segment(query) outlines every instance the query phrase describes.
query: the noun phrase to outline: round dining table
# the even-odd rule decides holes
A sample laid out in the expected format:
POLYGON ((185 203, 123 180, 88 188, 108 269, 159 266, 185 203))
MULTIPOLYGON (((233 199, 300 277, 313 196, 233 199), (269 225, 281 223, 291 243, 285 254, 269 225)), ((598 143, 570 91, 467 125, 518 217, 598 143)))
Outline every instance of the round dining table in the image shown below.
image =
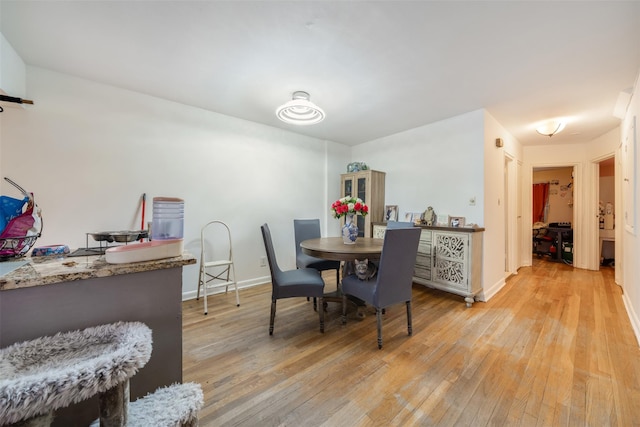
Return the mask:
MULTIPOLYGON (((343 261, 344 263, 342 275, 344 277, 347 264, 356 260, 362 260, 367 259, 376 261, 379 260, 381 255, 384 239, 364 237, 357 237, 355 244, 344 244, 342 237, 321 237, 302 241, 300 245, 304 253, 311 256, 328 260, 343 261)), ((342 295, 339 282, 338 282, 336 291, 327 293, 323 296, 325 301, 342 302, 342 295)), ((361 318, 365 318, 364 302, 355 297, 349 296, 349 300, 357 307, 357 316, 361 318)))
POLYGON ((370 260, 379 260, 381 253, 384 239, 361 237, 357 238, 355 244, 344 244, 342 237, 323 237, 303 241, 300 243, 303 253, 311 256, 328 260, 341 261, 352 261, 357 259, 361 260, 367 258, 370 260))

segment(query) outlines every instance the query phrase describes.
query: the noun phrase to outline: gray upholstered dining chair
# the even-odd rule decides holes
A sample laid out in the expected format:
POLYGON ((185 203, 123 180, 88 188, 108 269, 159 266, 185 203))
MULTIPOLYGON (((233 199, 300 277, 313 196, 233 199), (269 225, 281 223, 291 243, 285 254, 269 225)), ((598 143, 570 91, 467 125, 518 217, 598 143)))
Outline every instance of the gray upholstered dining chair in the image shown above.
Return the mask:
POLYGON ((294 219, 294 229, 296 252, 296 264, 297 268, 313 268, 319 271, 332 270, 336 269, 336 283, 339 283, 340 262, 322 259, 305 254, 300 246, 302 241, 321 237, 321 232, 319 219, 294 219))
MULTIPOLYGON (((327 260, 311 256, 304 253, 300 245, 302 241, 321 237, 320 223, 319 219, 294 219, 294 232, 296 256, 296 264, 297 268, 312 268, 321 272, 327 270, 336 270, 336 286, 340 285, 340 271, 341 265, 340 261, 335 261, 327 260)), ((314 297, 314 309, 317 309, 317 302, 314 297)))
MULTIPOLYGON (((386 224, 386 230, 392 229, 405 228, 412 228, 416 226, 411 222, 403 221, 388 221, 386 224)), ((378 266, 378 262, 376 261, 372 261, 376 266, 377 267, 378 266)), ((383 313, 384 315, 384 311, 383 309, 383 313)))
POLYGON ((347 296, 351 295, 362 300, 376 309, 378 343, 378 348, 382 349, 382 310, 386 307, 404 302, 406 304, 408 335, 412 335, 411 305, 412 293, 412 279, 421 230, 417 227, 386 230, 386 232, 377 274, 372 280, 365 281, 361 280, 355 275, 350 275, 343 277, 342 284, 343 299, 342 308, 342 323, 346 324, 347 296))
MULTIPOLYGON (((317 298, 320 305, 322 308, 324 289, 324 282, 319 271, 311 268, 306 268, 284 271, 279 268, 273 246, 270 229, 265 222, 261 227, 268 263, 270 268, 272 285, 272 298, 270 319, 269 334, 273 335, 277 299, 296 297, 310 297, 317 298)), ((324 333, 324 310, 318 310, 320 323, 320 331, 324 333)))
POLYGON ((415 226, 412 222, 396 221, 390 221, 386 223, 386 230, 390 229, 407 228, 411 228, 415 226))

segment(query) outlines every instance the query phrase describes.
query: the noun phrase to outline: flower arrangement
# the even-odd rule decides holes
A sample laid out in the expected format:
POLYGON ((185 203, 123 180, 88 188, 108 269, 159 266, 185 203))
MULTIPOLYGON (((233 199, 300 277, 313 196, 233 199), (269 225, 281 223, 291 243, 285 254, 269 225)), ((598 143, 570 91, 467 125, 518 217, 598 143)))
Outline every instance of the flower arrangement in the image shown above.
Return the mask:
POLYGON ((331 209, 334 217, 337 218, 351 214, 359 214, 363 216, 367 215, 369 208, 360 198, 356 198, 349 196, 336 200, 331 206, 331 209))

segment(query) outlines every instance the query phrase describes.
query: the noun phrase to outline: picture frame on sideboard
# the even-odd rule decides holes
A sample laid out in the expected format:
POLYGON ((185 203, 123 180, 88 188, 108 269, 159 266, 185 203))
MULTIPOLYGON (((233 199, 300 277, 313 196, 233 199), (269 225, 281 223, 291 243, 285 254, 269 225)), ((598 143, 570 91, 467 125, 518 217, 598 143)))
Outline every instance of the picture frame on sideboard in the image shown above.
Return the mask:
POLYGON ((390 221, 398 221, 398 205, 386 205, 385 208, 385 221, 389 222, 390 221))
POLYGON ((451 216, 448 223, 449 227, 457 228, 458 227, 464 227, 465 225, 465 217, 455 217, 451 216))

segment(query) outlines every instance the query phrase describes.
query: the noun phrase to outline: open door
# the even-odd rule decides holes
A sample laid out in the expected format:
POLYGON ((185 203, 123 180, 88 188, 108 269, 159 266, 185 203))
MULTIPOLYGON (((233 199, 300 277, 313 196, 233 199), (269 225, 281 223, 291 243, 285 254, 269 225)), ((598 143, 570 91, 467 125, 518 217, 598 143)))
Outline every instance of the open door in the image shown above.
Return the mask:
POLYGON ((504 192, 505 226, 505 278, 512 274, 517 274, 520 260, 519 247, 519 223, 521 220, 521 212, 518 206, 520 181, 518 175, 518 166, 516 162, 513 158, 505 153, 504 164, 504 192))
POLYGON ((614 219, 616 214, 616 198, 615 175, 615 160, 613 156, 598 162, 599 169, 598 178, 598 186, 599 240, 598 244, 599 262, 600 268, 615 268, 615 231, 614 227, 615 223, 614 219))

